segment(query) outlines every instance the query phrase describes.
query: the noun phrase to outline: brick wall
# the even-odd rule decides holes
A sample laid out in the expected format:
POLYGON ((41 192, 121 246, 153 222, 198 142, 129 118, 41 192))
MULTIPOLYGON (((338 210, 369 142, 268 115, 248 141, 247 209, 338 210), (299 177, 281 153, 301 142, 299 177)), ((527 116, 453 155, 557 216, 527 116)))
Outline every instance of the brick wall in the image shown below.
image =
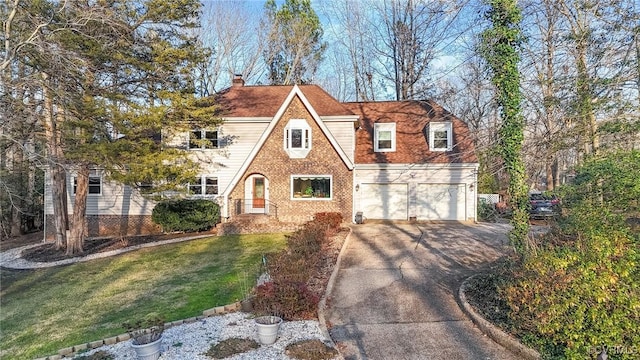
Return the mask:
POLYGON ((269 201, 277 206, 278 220, 285 222, 300 223, 308 221, 318 212, 340 212, 345 219, 352 219, 352 174, 298 97, 295 97, 252 162, 243 176, 230 195, 230 204, 234 204, 233 199, 243 199, 245 192, 245 181, 251 174, 260 174, 268 179, 269 201), (332 175, 332 200, 291 200, 291 174, 332 175), (312 129, 312 141, 311 150, 305 159, 291 159, 283 147, 284 139, 284 129, 290 119, 305 119, 312 129))
MULTIPOLYGON (((87 237, 94 237, 131 235, 160 234, 161 230, 160 226, 154 223, 149 215, 130 216, 104 215, 99 216, 95 215, 87 215, 87 237)), ((54 235, 53 230, 53 217, 50 215, 46 215, 46 232, 45 236, 46 240, 53 240, 54 235)))

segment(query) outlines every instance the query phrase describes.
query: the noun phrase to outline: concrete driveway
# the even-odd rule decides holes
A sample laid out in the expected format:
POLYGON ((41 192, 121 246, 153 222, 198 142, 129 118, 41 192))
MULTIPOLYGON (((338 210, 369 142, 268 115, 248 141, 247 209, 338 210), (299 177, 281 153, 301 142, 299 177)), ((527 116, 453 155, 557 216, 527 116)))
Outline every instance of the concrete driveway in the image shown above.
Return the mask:
POLYGON ((330 326, 330 334, 347 360, 356 359, 518 359, 518 357, 483 335, 459 308, 455 295, 462 281, 502 255, 506 249, 508 224, 486 224, 468 225, 455 223, 429 224, 366 224, 352 226, 353 232, 338 272, 336 282, 328 301, 327 322, 330 326))

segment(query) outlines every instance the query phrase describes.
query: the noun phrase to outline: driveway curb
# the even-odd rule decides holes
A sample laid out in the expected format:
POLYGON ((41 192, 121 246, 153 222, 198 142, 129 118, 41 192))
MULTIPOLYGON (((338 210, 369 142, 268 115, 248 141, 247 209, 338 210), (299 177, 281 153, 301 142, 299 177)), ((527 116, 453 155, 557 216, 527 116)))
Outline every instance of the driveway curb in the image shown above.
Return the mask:
POLYGON ((541 355, 537 351, 526 346, 521 343, 515 338, 491 323, 478 314, 468 302, 466 298, 465 291, 468 285, 469 281, 479 275, 475 274, 467 278, 460 287, 458 293, 458 299, 461 305, 463 311, 484 334, 492 339, 499 344, 516 354, 527 360, 541 360, 541 355))
POLYGON ((323 334, 325 338, 329 339, 333 347, 339 350, 330 335, 326 323, 326 319, 325 315, 326 303, 328 297, 329 297, 333 290, 344 253, 345 253, 351 239, 351 236, 353 231, 351 227, 349 227, 349 232, 346 237, 344 241, 341 249, 339 253, 331 275, 329 279, 323 296, 320 300, 318 306, 318 321, 320 325, 320 329, 323 334))

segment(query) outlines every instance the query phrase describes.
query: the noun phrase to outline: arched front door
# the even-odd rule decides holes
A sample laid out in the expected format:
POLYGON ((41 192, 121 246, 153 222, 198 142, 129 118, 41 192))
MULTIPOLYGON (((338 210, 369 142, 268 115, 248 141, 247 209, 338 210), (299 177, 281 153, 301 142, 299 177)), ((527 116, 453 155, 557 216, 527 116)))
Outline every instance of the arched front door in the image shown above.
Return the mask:
POLYGON ((268 179, 260 174, 254 174, 245 179, 245 213, 268 213, 268 179))
POLYGON ((253 177, 253 188, 252 207, 255 209, 265 209, 265 178, 261 177, 253 177))

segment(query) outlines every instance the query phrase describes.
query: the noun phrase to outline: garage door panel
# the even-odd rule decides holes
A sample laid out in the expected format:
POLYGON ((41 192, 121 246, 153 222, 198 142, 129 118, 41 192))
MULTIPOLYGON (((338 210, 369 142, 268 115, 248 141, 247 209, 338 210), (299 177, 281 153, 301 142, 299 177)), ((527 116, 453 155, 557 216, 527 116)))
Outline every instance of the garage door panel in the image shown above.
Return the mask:
POLYGON ((417 187, 417 196, 416 200, 417 216, 418 220, 465 220, 465 184, 419 184, 417 187))
POLYGON ((408 209, 408 188, 407 184, 361 184, 361 205, 364 217, 370 219, 406 220, 408 209))

